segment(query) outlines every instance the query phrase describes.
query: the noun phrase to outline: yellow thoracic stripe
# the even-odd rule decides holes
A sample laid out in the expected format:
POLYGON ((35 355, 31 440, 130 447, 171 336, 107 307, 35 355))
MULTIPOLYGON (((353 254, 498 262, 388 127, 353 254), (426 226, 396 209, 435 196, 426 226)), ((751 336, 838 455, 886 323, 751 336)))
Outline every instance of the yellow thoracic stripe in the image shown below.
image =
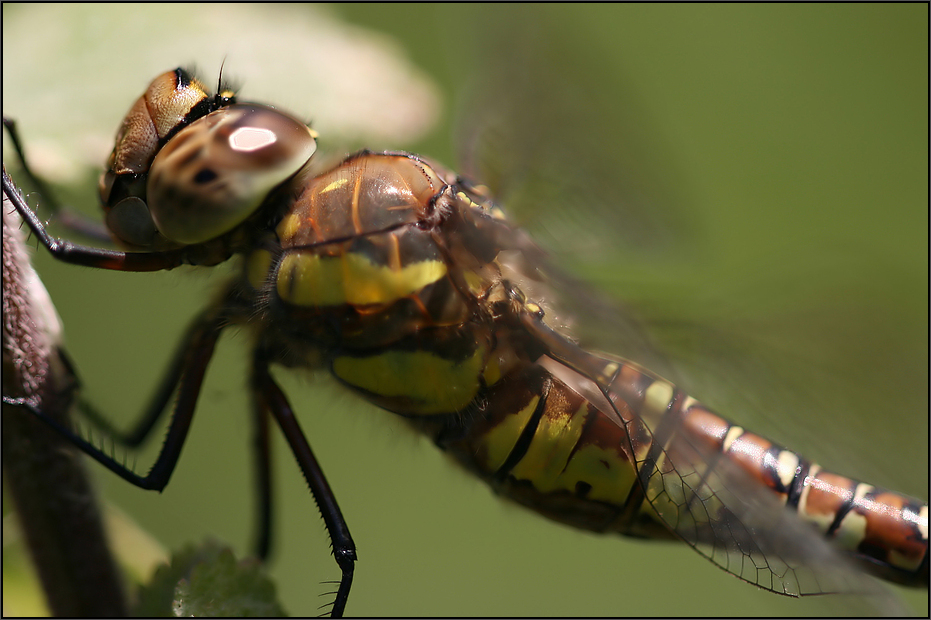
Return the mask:
POLYGON ((277 281, 278 294, 283 300, 296 305, 323 307, 350 304, 359 305, 388 304, 415 293, 424 287, 437 281, 446 275, 446 265, 440 261, 430 260, 417 262, 398 268, 373 263, 365 256, 352 252, 337 256, 321 256, 308 252, 297 252, 286 255, 280 265, 277 281))

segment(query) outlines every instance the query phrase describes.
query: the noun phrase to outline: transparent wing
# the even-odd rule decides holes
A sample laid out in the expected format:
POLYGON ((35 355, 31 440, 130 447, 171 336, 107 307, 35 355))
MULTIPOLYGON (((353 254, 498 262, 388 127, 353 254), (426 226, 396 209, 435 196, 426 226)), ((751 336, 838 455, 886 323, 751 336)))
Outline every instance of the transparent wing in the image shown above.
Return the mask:
MULTIPOLYGON (((774 261, 744 244, 729 273, 705 272, 690 268, 704 261, 712 265, 718 248, 708 244, 720 222, 702 221, 708 214, 689 204, 687 175, 658 156, 641 122, 652 117, 615 91, 620 63, 594 34, 584 50, 561 36, 577 22, 553 23, 557 15, 508 15, 481 15, 482 52, 488 56, 464 95, 462 129, 464 172, 488 183, 506 211, 559 259, 558 267, 546 267, 555 290, 552 307, 576 299, 566 315, 577 317, 571 333, 588 347, 616 352, 666 376, 732 419, 817 457, 834 469, 887 486, 901 486, 902 474, 890 471, 876 479, 881 462, 869 461, 869 420, 879 412, 926 411, 928 397, 917 378, 927 372, 927 355, 915 344, 924 342, 923 291, 913 295, 881 282, 874 269, 881 263, 925 291, 919 252, 905 257, 870 238, 859 255, 850 251, 851 239, 829 220, 862 227, 852 237, 870 237, 869 225, 820 195, 810 211, 770 233, 784 242, 772 246, 782 259, 774 261), (560 271, 582 274, 623 300, 623 305, 598 304, 560 271), (807 243, 812 212, 817 215, 822 243, 807 243), (892 309, 878 299, 891 294, 902 306, 892 309), (892 406, 887 399, 893 392, 903 399, 892 406), (494 24, 502 24, 508 36, 499 36, 494 24), (868 317, 878 315, 889 319, 878 324, 868 317)), ((643 462, 652 472, 648 487, 655 493, 680 488, 680 495, 720 503, 726 515, 703 524, 674 501, 658 511, 691 544, 722 567, 768 589, 798 592, 852 591, 868 582, 798 519, 786 514, 740 470, 721 463, 706 479, 701 476, 718 457, 681 439, 660 462, 643 462), (719 550, 714 542, 731 540, 719 550)), ((922 223, 921 198, 903 193, 889 224, 922 223)), ((927 478, 919 474, 902 492, 923 494, 927 478)), ((770 221, 750 205, 737 218, 770 221)), ((928 451, 922 442, 913 445, 917 467, 928 451)), ((903 421, 927 430, 921 417, 904 413, 903 421)), ((802 194, 790 198, 808 204, 814 199, 802 194)), ((800 185, 797 192, 823 191, 800 185)))
POLYGON ((492 14, 464 15, 463 23, 483 30, 483 46, 475 50, 474 65, 459 72, 465 77, 457 104, 456 127, 460 174, 486 186, 512 222, 530 231, 533 240, 522 247, 528 262, 553 285, 547 297, 536 300, 583 341, 598 347, 619 347, 656 364, 664 364, 635 305, 608 298, 573 275, 609 261, 604 253, 658 253, 683 249, 689 227, 688 212, 675 207, 683 202, 654 176, 649 153, 652 142, 644 137, 639 121, 647 116, 631 100, 614 98, 621 76, 591 70, 590 64, 599 65, 598 50, 569 49, 570 39, 554 38, 545 17, 528 15, 525 11, 494 7, 492 14), (603 340, 609 332, 614 343, 603 340))
MULTIPOLYGON (((635 463, 645 500, 666 526, 691 547, 724 570, 763 589, 789 596, 836 594, 865 598, 858 605, 868 607, 874 613, 903 613, 895 598, 882 586, 862 572, 795 513, 786 509, 781 499, 754 474, 722 452, 714 437, 694 434, 684 425, 680 430, 674 416, 665 406, 645 413, 643 405, 632 400, 615 407, 616 401, 624 399, 626 386, 599 379, 607 374, 600 368, 605 359, 592 355, 537 320, 530 326, 552 357, 593 382, 583 394, 612 422, 624 428, 628 443, 624 452, 637 456, 635 463)), ((570 293, 577 302, 598 297, 585 292, 585 286, 560 271, 523 231, 495 220, 496 247, 505 247, 502 273, 532 299, 541 299, 550 294, 545 283, 574 287, 570 293)), ((634 322, 627 322, 624 327, 636 329, 634 322)), ((558 377, 560 369, 549 366, 558 377)), ((680 402, 688 396, 681 392, 680 402)), ((639 344, 649 346, 644 338, 639 344)), ((566 326, 557 321, 563 332, 566 326)))
POLYGON ((723 451, 709 421, 684 423, 685 418, 695 415, 688 396, 670 385, 670 403, 652 402, 640 380, 633 380, 630 373, 643 372, 622 359, 595 356, 579 348, 534 318, 524 322, 547 347, 548 357, 543 358, 543 365, 596 406, 599 414, 625 430, 623 452, 633 457, 641 487, 632 491, 618 517, 621 531, 637 536, 656 536, 652 519, 643 514, 643 509, 655 514, 676 536, 723 570, 761 588, 786 596, 842 595, 862 613, 882 615, 897 615, 908 612, 888 589, 856 567, 849 558, 830 545, 818 531, 785 506, 781 497, 769 490, 759 477, 764 473, 740 464, 738 458, 750 458, 735 447, 731 452, 723 451), (628 366, 628 371, 619 372, 620 365, 628 366))
MULTIPOLYGON (((835 82, 830 99, 806 99, 808 82, 782 79, 781 66, 797 71, 807 63, 790 56, 775 58, 768 74, 700 46, 689 59, 689 46, 703 45, 702 38, 657 33, 684 25, 664 14, 651 20, 627 10, 601 11, 577 7, 530 12, 504 8, 458 16, 464 28, 481 33, 481 44, 468 50, 482 60, 456 72, 464 81, 458 124, 463 147, 463 173, 488 184, 507 214, 549 252, 552 271, 572 273, 609 299, 592 314, 588 295, 575 305, 576 291, 557 280, 551 305, 577 317, 572 333, 585 347, 620 354, 670 379, 723 414, 849 475, 914 495, 927 493, 927 467, 896 466, 870 456, 876 445, 876 415, 895 415, 898 440, 893 445, 905 463, 926 461, 927 399, 927 207, 927 187, 923 164, 927 159, 926 139, 904 138, 924 123, 923 96, 911 100, 908 71, 889 82, 902 91, 883 91, 874 85, 886 69, 876 65, 848 90, 835 82), (799 128, 801 116, 757 130, 768 116, 787 106, 802 106, 823 125, 799 128), (686 120, 635 102, 639 98, 673 108, 668 98, 678 96, 686 120), (865 148, 848 155, 836 134, 852 132, 865 148), (685 121, 705 143, 696 146, 680 135, 685 121), (658 97, 651 75, 672 94, 658 97), (893 168, 902 174, 872 175, 868 170, 893 168), (625 33, 620 44, 605 38, 610 31, 625 33), (709 79, 711 68, 735 82, 709 79), (733 98, 757 90, 759 100, 733 98), (673 62, 656 56, 665 45, 673 62), (831 103, 840 97, 851 103, 840 109, 831 103), (760 118, 741 109, 760 106, 760 118), (690 75, 705 62, 709 72, 690 75), (856 124, 867 113, 872 125, 856 124)), ((830 68, 839 75, 849 67, 840 61, 830 68)), ((707 18, 700 10, 682 20, 707 18)), ((833 45, 847 45, 844 34, 833 45)))

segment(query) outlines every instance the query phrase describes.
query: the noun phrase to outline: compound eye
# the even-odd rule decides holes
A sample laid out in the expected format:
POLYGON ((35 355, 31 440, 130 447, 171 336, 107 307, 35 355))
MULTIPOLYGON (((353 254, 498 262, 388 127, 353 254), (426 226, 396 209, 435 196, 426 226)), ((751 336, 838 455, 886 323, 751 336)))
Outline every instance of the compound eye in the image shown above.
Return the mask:
POLYGON ((293 176, 308 162, 316 149, 315 133, 302 122, 267 106, 241 104, 224 108, 199 119, 180 131, 156 155, 149 172, 146 194, 149 210, 159 232, 169 240, 186 244, 201 243, 230 231, 254 213, 273 189, 293 176))
MULTIPOLYGON (((162 74, 153 80, 145 92, 134 104, 125 117, 116 138, 114 149, 110 157, 109 170, 118 175, 127 174, 140 174, 146 172, 159 146, 159 142, 179 126, 191 115, 197 115, 197 110, 209 104, 209 97, 204 86, 189 73, 179 68, 162 74)), ((103 196, 105 204, 110 196, 103 196)))

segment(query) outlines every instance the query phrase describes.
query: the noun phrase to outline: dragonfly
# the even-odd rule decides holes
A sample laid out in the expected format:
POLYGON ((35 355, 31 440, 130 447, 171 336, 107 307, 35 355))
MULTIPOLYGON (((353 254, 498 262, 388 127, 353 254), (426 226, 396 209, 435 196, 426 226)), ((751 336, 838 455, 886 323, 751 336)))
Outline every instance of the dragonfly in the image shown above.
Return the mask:
POLYGON ((157 77, 124 119, 99 189, 109 232, 127 251, 92 248, 53 238, 5 177, 3 187, 32 231, 56 258, 72 264, 122 271, 159 271, 186 265, 211 267, 238 256, 242 270, 189 327, 145 417, 122 441, 136 446, 172 408, 167 438, 150 472, 140 475, 34 407, 32 411, 113 472, 142 488, 164 489, 179 458, 215 346, 223 330, 236 325, 255 329, 250 375, 261 487, 258 554, 267 555, 270 544, 269 427, 273 418, 281 428, 320 506, 342 575, 332 612, 340 616, 348 602, 356 557, 348 527, 286 397, 269 370, 270 365, 328 370, 341 385, 405 420, 498 493, 552 519, 580 529, 639 537, 683 540, 722 569, 764 589, 793 596, 856 591, 864 585, 824 540, 846 550, 869 571, 896 582, 927 586, 927 506, 920 501, 827 472, 815 464, 728 421, 668 381, 634 361, 582 349, 546 305, 549 281, 567 281, 530 239, 508 221, 486 188, 411 153, 362 151, 321 172, 310 167, 317 136, 304 122, 262 104, 239 103, 230 89, 212 94, 189 73, 179 68, 157 77))

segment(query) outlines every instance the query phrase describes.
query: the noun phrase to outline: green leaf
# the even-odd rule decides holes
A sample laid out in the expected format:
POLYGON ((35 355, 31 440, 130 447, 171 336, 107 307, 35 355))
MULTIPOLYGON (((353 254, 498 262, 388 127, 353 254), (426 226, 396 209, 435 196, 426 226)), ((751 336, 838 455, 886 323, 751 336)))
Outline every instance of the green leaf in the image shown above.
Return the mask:
POLYGON ((252 558, 237 561, 231 549, 216 542, 209 540, 197 547, 191 546, 173 555, 170 565, 160 566, 149 585, 141 589, 136 614, 142 616, 200 616, 255 617, 284 616, 285 612, 278 601, 274 584, 266 575, 260 562, 252 558))

